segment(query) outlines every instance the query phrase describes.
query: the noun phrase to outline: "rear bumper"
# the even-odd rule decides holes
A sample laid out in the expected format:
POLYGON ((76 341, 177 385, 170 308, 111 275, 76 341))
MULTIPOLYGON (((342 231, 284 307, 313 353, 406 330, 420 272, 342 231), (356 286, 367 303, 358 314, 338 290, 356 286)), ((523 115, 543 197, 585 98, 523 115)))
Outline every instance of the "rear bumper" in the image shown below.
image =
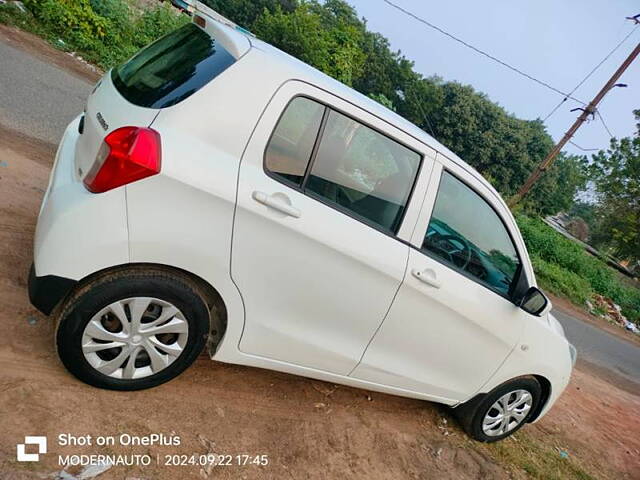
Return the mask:
POLYGON ((29 271, 28 285, 29 299, 33 306, 46 315, 49 315, 60 302, 74 288, 77 283, 75 280, 49 275, 41 277, 37 276, 33 263, 29 271))
POLYGON ((33 262, 35 267, 34 278, 30 283, 30 296, 35 307, 44 312, 50 311, 54 302, 60 300, 68 286, 96 272, 112 266, 128 263, 129 259, 125 188, 120 188, 101 194, 90 193, 76 174, 75 161, 77 146, 80 136, 78 130, 79 116, 68 127, 61 141, 50 177, 49 185, 44 196, 35 232, 33 262))

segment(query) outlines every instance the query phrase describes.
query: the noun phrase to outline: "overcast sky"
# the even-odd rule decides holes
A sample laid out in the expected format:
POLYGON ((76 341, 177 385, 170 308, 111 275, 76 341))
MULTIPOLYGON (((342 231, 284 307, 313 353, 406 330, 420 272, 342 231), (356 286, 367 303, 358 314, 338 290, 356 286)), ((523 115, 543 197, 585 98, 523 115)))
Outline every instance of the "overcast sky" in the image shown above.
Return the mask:
MULTIPOLYGON (((460 38, 565 92, 572 90, 634 27, 625 17, 640 14, 640 2, 636 0, 474 0, 440 1, 392 0, 397 4, 460 38)), ((416 70, 426 76, 438 75, 445 79, 472 85, 477 90, 485 93, 508 111, 523 119, 545 118, 562 97, 484 57, 394 9, 380 0, 348 0, 367 21, 370 30, 380 32, 389 39, 394 50, 400 49, 407 58, 414 61, 416 70)), ((600 112, 615 137, 631 136, 636 130, 632 110, 640 107, 640 56, 619 81, 630 87, 613 89, 600 105, 600 112)), ((640 40, 640 27, 627 41, 573 96, 588 103, 640 40)), ((609 135, 600 121, 596 120, 582 126, 574 138, 575 143, 584 148, 606 148, 609 143, 609 135)), ((568 101, 546 123, 549 133, 558 141, 577 116, 568 110, 580 105, 568 101)), ((584 153, 569 144, 564 150, 574 153, 584 153)))

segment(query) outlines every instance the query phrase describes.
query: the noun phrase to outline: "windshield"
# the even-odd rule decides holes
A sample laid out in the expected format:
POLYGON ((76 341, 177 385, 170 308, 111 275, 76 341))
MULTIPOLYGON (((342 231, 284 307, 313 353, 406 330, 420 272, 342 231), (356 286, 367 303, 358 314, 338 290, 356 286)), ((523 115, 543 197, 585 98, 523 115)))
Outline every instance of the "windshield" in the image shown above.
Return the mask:
POLYGON ((192 22, 163 37, 143 49, 122 65, 112 70, 112 80, 119 93, 130 102, 138 106, 154 108, 162 108, 177 104, 199 90, 235 62, 234 57, 229 53, 212 37, 192 22))

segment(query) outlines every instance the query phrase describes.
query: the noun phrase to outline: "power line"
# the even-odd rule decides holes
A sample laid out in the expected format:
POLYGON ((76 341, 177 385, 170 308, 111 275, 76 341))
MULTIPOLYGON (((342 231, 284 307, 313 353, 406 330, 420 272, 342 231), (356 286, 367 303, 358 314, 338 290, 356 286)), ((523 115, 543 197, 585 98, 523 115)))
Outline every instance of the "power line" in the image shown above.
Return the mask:
POLYGON ((430 131, 433 138, 435 139, 438 137, 436 137, 429 118, 425 111, 423 110, 421 102, 418 101, 419 108, 425 119, 428 127, 430 131))
POLYGON ((494 61, 528 79, 552 91, 576 102, 582 105, 586 105, 586 103, 574 97, 570 94, 565 93, 549 84, 530 75, 500 59, 476 47, 433 24, 389 0, 381 0, 385 3, 408 16, 448 37, 474 51, 494 61))
MULTIPOLYGON (((627 34, 625 38, 614 47, 591 71, 583 78, 581 82, 577 84, 569 94, 571 95, 586 82, 586 80, 592 76, 622 45, 627 41, 636 30, 638 26, 636 26, 627 34)), ((557 104, 548 115, 544 118, 543 123, 547 121, 566 101, 568 97, 565 97, 562 101, 557 104)))
POLYGON ((596 110, 596 113, 600 119, 603 125, 610 137, 610 138, 614 138, 614 135, 612 134, 599 110, 596 110))
POLYGON ((414 92, 414 99, 415 99, 420 111, 421 112, 423 117, 426 121, 428 127, 430 131, 433 138, 435 139, 436 137, 434 132, 429 118, 422 106, 422 101, 421 103, 414 92))
POLYGON ((601 149, 595 148, 584 148, 572 141, 567 142, 571 144, 580 150, 586 152, 594 151, 598 151, 601 149))
MULTIPOLYGON (((567 101, 567 97, 565 97, 561 102, 557 104, 547 116, 543 119, 543 123, 545 123, 561 106, 567 101)), ((576 89, 575 88, 572 92, 572 93, 575 92, 576 89)))
POLYGON ((611 133, 606 124, 601 114, 597 109, 598 105, 610 90, 615 87, 625 85, 616 83, 634 61, 640 54, 640 42, 638 44, 591 101, 585 108, 577 108, 583 111, 562 138, 547 155, 543 161, 538 165, 513 197, 509 200, 508 204, 511 208, 518 203, 531 189, 535 183, 545 171, 549 169, 555 158, 568 141, 570 141, 582 124, 586 122, 589 116, 594 116, 596 112, 603 124, 609 133, 611 133))

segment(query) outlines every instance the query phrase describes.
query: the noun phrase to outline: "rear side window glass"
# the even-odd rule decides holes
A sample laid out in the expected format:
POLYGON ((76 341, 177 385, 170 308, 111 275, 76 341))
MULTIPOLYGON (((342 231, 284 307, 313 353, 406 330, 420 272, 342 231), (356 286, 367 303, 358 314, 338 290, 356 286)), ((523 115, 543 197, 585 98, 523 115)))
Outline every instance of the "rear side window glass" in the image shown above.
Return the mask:
POLYGON ((520 264, 517 251, 505 226, 495 210, 477 193, 448 172, 443 172, 433 212, 424 241, 422 249, 504 296, 508 295, 520 264))
POLYGON ((274 175, 297 186, 301 186, 318 134, 325 108, 324 106, 307 98, 298 97, 292 100, 281 117, 271 138, 266 151, 265 160, 266 169, 274 175))
POLYGON ((221 44, 192 22, 163 37, 143 49, 122 65, 112 70, 112 80, 119 93, 130 102, 141 107, 162 108, 177 104, 199 90, 235 62, 234 57, 223 48, 221 44))
POLYGON ((308 180, 305 186, 305 191, 342 210, 388 233, 396 233, 398 229, 420 166, 420 155, 372 129, 342 114, 332 110, 329 115, 308 180))

